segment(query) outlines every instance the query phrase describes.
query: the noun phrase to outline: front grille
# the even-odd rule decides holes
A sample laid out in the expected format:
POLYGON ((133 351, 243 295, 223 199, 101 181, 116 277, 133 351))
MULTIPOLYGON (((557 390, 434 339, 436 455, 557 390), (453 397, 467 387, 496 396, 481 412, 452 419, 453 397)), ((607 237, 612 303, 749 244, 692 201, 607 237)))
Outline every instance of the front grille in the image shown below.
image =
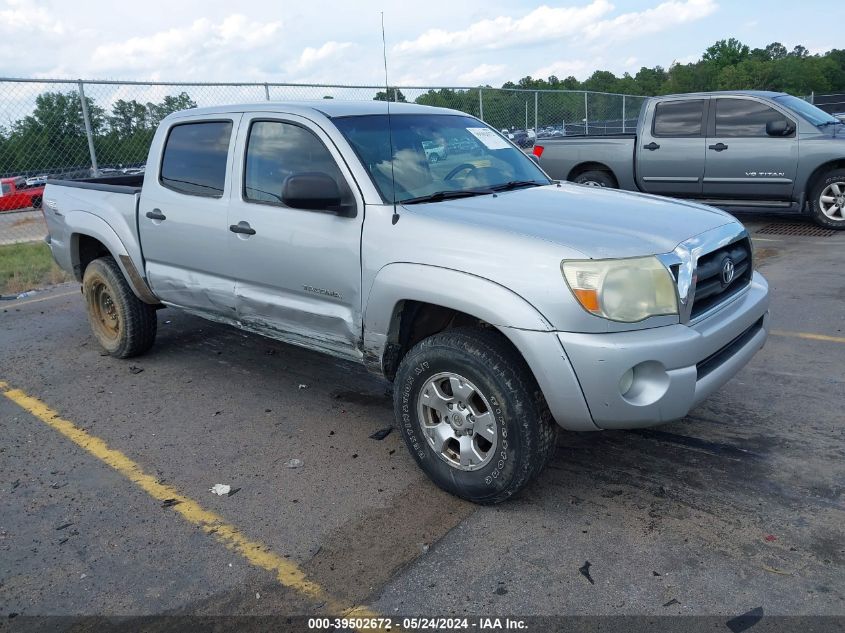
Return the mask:
POLYGON ((699 257, 696 271, 697 279, 690 318, 695 318, 714 307, 730 298, 745 288, 750 281, 753 271, 750 242, 747 237, 699 257), (723 268, 729 258, 734 264, 734 275, 730 282, 725 284, 723 278, 723 268))

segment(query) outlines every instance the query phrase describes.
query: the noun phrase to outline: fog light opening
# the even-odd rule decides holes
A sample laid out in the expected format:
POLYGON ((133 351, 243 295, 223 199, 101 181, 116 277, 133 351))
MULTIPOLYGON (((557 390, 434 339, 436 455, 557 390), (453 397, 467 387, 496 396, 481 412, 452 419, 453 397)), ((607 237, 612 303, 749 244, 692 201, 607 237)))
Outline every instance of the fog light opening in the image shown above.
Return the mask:
POLYGON ((630 391, 633 384, 634 378, 634 368, 630 368, 621 376, 619 383, 619 388, 620 392, 624 397, 630 391))

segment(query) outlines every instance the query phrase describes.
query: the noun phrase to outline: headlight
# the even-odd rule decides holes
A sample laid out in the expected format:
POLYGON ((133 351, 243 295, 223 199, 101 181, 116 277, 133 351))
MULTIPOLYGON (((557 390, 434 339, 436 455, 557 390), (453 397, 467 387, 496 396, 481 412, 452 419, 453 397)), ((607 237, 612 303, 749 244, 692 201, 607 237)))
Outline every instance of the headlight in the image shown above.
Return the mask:
POLYGON ((636 258, 608 260, 571 260, 561 262, 562 273, 571 291, 583 308, 595 315, 615 321, 636 322, 651 316, 678 314, 678 307, 674 281, 668 269, 654 256, 636 258))

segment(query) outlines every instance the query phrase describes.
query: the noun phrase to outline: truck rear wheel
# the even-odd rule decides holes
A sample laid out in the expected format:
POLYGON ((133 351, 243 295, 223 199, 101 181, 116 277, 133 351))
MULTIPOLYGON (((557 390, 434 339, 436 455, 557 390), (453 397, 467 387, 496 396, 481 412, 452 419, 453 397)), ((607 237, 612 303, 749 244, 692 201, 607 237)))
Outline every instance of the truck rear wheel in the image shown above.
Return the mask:
POLYGON ((609 188, 617 188, 618 186, 612 174, 603 170, 590 170, 580 174, 573 179, 574 183, 590 186, 609 188))
POLYGON ((515 495, 539 474, 553 455, 556 445, 557 429, 540 390, 528 366, 503 335, 492 329, 456 328, 432 336, 418 343, 403 359, 397 371, 394 393, 395 415, 405 443, 418 464, 438 486, 459 497, 481 504, 499 503, 515 495))
POLYGON ((810 208, 814 221, 821 226, 834 229, 845 230, 845 169, 835 169, 830 171, 817 181, 810 192, 810 208))
POLYGON ((131 290, 115 260, 111 257, 102 257, 93 261, 86 267, 83 278, 83 289, 88 317, 93 333, 102 347, 112 356, 119 358, 127 358, 145 353, 154 344, 157 328, 156 308, 140 301, 131 290))

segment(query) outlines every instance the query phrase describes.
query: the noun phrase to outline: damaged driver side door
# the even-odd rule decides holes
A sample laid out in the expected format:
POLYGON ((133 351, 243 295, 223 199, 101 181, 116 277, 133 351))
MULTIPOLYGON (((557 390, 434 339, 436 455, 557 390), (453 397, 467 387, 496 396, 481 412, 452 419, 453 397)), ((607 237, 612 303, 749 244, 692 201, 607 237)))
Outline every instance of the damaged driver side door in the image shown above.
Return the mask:
POLYGON ((229 210, 228 251, 234 274, 237 317, 242 327, 277 339, 343 357, 361 359, 358 343, 361 330, 361 269, 360 256, 363 204, 355 182, 330 138, 314 123, 300 116, 263 113, 244 117, 239 132, 237 163, 240 167, 237 188, 232 195, 229 210))

